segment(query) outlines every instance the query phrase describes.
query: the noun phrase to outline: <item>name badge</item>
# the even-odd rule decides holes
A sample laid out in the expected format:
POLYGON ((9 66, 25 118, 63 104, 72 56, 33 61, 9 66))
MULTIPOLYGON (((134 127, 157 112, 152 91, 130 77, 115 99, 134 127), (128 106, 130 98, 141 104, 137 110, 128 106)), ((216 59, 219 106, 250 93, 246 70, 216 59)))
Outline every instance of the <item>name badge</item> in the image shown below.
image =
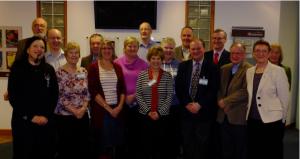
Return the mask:
POLYGON ((77 79, 85 79, 86 76, 85 73, 77 73, 76 76, 77 79))
POLYGON ((205 79, 205 77, 199 79, 199 84, 202 85, 208 85, 208 79, 205 79))
POLYGON ((156 81, 154 78, 153 80, 152 80, 148 82, 148 86, 150 86, 150 87, 157 82, 156 81))

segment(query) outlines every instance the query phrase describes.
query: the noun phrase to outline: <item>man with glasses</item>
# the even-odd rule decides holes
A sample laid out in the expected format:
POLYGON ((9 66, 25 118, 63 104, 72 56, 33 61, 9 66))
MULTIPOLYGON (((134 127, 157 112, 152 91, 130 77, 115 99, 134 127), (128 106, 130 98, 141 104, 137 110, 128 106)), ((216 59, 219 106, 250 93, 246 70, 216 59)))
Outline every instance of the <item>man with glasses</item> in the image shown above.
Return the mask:
MULTIPOLYGON (((33 36, 38 36, 44 38, 46 34, 47 30, 47 24, 46 20, 41 17, 38 17, 34 19, 32 23, 32 28, 33 36)), ((20 58, 23 52, 23 50, 25 46, 25 44, 28 38, 24 38, 26 39, 23 39, 19 41, 18 42, 18 46, 15 60, 21 59, 20 58)))
POLYGON ((221 150, 222 159, 246 159, 246 115, 248 100, 246 74, 247 69, 251 67, 251 65, 245 61, 246 54, 246 50, 245 46, 240 43, 233 43, 230 48, 230 57, 231 63, 225 65, 221 67, 220 74, 220 86, 218 94, 218 104, 219 108, 217 117, 217 121, 220 125, 220 129, 221 143, 222 147, 221 150))
POLYGON ((205 53, 205 59, 212 62, 219 67, 219 68, 225 64, 231 63, 230 62, 230 53, 226 50, 225 50, 224 46, 227 40, 227 35, 225 31, 221 29, 216 29, 212 35, 212 39, 213 49, 205 53))
MULTIPOLYGON (((47 30, 47 24, 46 20, 41 17, 38 17, 34 19, 32 23, 32 28, 33 36, 45 37, 47 30)), ((30 38, 26 38, 18 41, 18 45, 16 54, 15 61, 20 59, 23 53, 25 46, 26 41, 30 38)), ((8 101, 9 96, 7 90, 3 95, 5 101, 8 101)))

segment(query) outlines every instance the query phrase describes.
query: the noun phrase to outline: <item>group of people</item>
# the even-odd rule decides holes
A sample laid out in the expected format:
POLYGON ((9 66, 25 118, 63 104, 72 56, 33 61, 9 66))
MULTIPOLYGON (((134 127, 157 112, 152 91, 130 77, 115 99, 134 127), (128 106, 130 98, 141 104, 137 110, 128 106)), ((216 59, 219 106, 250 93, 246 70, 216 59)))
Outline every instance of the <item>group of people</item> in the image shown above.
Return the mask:
POLYGON ((253 57, 256 62, 255 67, 245 61, 246 49, 241 43, 232 43, 229 53, 224 47, 227 39, 226 31, 217 28, 212 35, 213 50, 206 52, 204 40, 193 37, 193 28, 186 26, 181 31, 182 45, 176 47, 174 39, 169 37, 163 38, 159 44, 151 40, 152 29, 149 23, 143 22, 140 26, 141 43, 136 37, 127 37, 124 41, 124 54, 120 57, 116 57, 114 41, 105 40, 101 34, 94 34, 90 36, 90 55, 82 58, 79 67, 80 53, 80 46, 75 42, 68 42, 63 51, 61 32, 56 29, 47 29, 47 22, 41 18, 36 18, 32 24, 32 29, 35 36, 20 41, 18 47, 18 53, 12 67, 8 82, 8 91, 5 96, 13 107, 12 125, 13 139, 13 153, 14 159, 56 158, 60 159, 73 158, 117 159, 122 158, 153 159, 174 159, 181 157, 185 159, 214 158, 230 159, 283 158, 283 145, 284 125, 288 109, 290 81, 291 77, 289 69, 281 64, 282 58, 282 51, 280 45, 270 45, 267 41, 259 40, 253 45, 253 57))

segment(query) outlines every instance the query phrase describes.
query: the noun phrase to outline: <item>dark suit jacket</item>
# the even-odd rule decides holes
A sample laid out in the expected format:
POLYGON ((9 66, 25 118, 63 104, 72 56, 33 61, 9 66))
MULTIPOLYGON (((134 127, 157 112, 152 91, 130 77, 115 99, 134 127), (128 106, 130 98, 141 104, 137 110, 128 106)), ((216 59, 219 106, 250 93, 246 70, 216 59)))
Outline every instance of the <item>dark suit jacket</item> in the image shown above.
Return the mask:
POLYGON ((87 69, 88 71, 88 66, 92 63, 93 59, 93 57, 91 54, 87 56, 82 58, 81 61, 81 67, 83 67, 87 69))
MULTIPOLYGON (((182 45, 181 45, 175 48, 175 57, 174 58, 178 60, 180 62, 182 62, 184 58, 183 56, 182 45)), ((191 59, 191 56, 190 57, 191 59)))
MULTIPOLYGON (((231 63, 230 58, 230 52, 228 52, 228 51, 224 49, 219 60, 218 64, 218 68, 220 68, 224 65, 230 63, 231 63)), ((204 57, 205 55, 205 59, 213 63, 213 52, 215 51, 211 50, 206 52, 205 51, 204 57)))
POLYGON ((25 47, 26 41, 30 38, 25 38, 27 39, 22 39, 18 41, 18 45, 16 55, 15 60, 19 60, 21 57, 23 53, 25 47))
MULTIPOLYGON (((217 98, 217 94, 219 75, 218 70, 216 66, 210 62, 203 60, 201 69, 200 78, 202 79, 204 78, 208 80, 207 85, 201 84, 198 83, 198 87, 195 99, 195 102, 198 102, 202 107, 196 115, 191 113, 185 109, 183 111, 183 118, 196 118, 202 121, 208 121, 215 120, 217 108, 216 102, 217 98)), ((190 86, 193 67, 193 60, 189 60, 183 62, 179 64, 178 73, 176 79, 176 87, 175 85, 176 94, 179 100, 181 106, 185 107, 188 103, 192 102, 190 95, 190 86)))
MULTIPOLYGON (((231 70, 233 65, 232 63, 222 66, 220 72, 220 88, 218 94, 218 100, 223 99, 226 106, 227 107, 229 107, 229 112, 226 113, 227 117, 230 124, 239 125, 245 125, 246 123, 246 117, 248 98, 247 87, 246 76, 246 72, 249 67, 253 66, 246 62, 242 62, 244 63, 241 63, 237 71, 230 82, 231 70), (227 90, 227 95, 226 93, 227 90)), ((224 121, 225 115, 224 111, 221 109, 219 109, 218 112, 217 120, 220 124, 224 121)))

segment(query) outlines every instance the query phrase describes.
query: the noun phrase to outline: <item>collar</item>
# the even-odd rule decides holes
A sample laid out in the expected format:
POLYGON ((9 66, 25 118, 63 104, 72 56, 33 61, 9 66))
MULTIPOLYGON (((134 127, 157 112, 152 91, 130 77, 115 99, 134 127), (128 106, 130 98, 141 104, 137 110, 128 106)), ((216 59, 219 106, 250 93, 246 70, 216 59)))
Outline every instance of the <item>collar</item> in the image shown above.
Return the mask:
MULTIPOLYGON (((51 57, 55 57, 53 55, 50 51, 50 50, 46 52, 45 55, 46 58, 51 57)), ((63 56, 64 56, 64 51, 61 49, 60 48, 59 55, 57 57, 59 58, 63 56)))
POLYGON ((225 49, 224 47, 221 51, 219 51, 213 50, 214 55, 215 53, 219 53, 219 58, 225 49))
POLYGON ((154 43, 155 45, 155 41, 154 41, 150 39, 150 40, 147 46, 146 44, 145 44, 141 41, 139 46, 142 47, 148 48, 152 46, 154 43))
MULTIPOLYGON (((199 62, 200 65, 202 65, 204 58, 202 58, 199 62)), ((197 62, 194 60, 193 61, 193 66, 195 66, 197 62)))

